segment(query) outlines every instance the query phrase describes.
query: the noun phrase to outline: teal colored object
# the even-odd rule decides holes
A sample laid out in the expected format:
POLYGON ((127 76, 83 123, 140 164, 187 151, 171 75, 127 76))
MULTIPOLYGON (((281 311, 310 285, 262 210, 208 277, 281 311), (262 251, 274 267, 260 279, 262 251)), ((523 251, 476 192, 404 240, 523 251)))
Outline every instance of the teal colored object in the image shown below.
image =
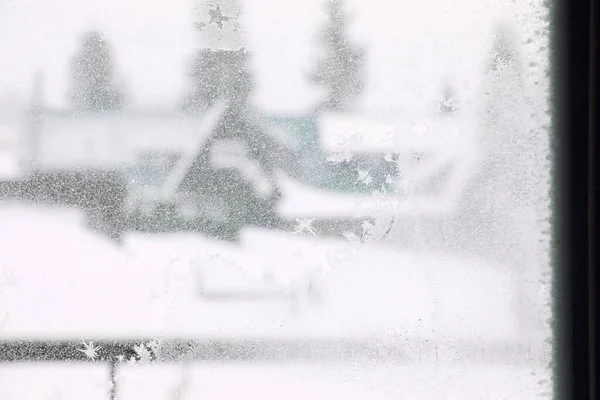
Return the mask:
POLYGON ((343 193, 369 193, 382 190, 389 191, 393 190, 392 185, 386 182, 386 176, 396 176, 395 165, 384 160, 383 154, 353 155, 349 161, 334 163, 328 160, 328 155, 321 146, 320 138, 319 123, 317 116, 311 115, 307 116, 266 116, 267 125, 289 134, 289 144, 297 153, 300 169, 297 178, 305 184, 324 190, 343 193), (359 171, 368 172, 368 180, 362 180, 359 171))
MULTIPOLYGON (((293 179, 311 187, 339 193, 370 193, 383 190, 387 192, 393 191, 392 185, 386 182, 386 176, 397 176, 394 164, 384 160, 383 154, 354 154, 349 160, 335 163, 328 160, 328 155, 321 146, 320 133, 320 125, 317 116, 308 115, 306 116, 265 116, 266 127, 275 128, 278 132, 277 137, 284 142, 287 147, 292 150, 296 158, 296 168, 287 171, 293 179), (368 172, 368 176, 363 175, 368 172)), ((168 155, 163 155, 148 154, 136 164, 126 168, 126 173, 132 186, 142 188, 160 187, 164 182, 175 160, 168 159, 168 155)))

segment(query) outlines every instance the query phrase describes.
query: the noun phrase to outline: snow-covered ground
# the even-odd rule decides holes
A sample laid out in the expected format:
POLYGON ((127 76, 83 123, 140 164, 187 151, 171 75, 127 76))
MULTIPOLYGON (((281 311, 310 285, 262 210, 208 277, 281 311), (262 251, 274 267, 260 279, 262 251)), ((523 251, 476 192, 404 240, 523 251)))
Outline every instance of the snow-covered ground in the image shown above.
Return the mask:
MULTIPOLYGON (((449 256, 441 258, 373 245, 254 230, 246 232, 240 245, 217 243, 195 235, 128 236, 123 249, 117 249, 97 235, 82 229, 82 215, 71 209, 46 209, 6 204, 0 207, 0 340, 40 339, 44 340, 125 339, 158 337, 239 339, 376 338, 392 343, 406 340, 491 343, 519 341, 517 313, 512 304, 515 285, 507 268, 449 256), (266 275, 284 291, 302 282, 303 277, 318 277, 316 285, 323 297, 319 303, 301 302, 295 307, 286 299, 208 301, 198 296, 199 276, 205 276, 208 289, 235 290, 234 284, 261 286, 266 275)), ((229 399, 241 396, 266 399, 352 399, 445 398, 500 399, 529 398, 548 391, 548 371, 540 360, 529 363, 453 363, 452 348, 447 348, 434 358, 413 356, 403 365, 361 360, 307 364, 302 362, 204 363, 186 365, 124 365, 117 369, 118 399, 170 399, 179 389, 183 398, 229 399)), ((109 370, 105 364, 0 364, 0 399, 53 399, 106 398, 109 388, 109 370)))
POLYGON ((2 280, 0 298, 1 338, 79 339, 89 337, 108 339, 161 336, 178 337, 277 337, 281 338, 378 336, 388 338, 397 336, 439 339, 496 340, 518 340, 517 314, 513 308, 514 285, 509 271, 498 265, 487 265, 474 259, 440 258, 370 245, 263 231, 246 231, 240 245, 213 242, 195 235, 175 235, 162 237, 128 236, 123 249, 118 249, 94 234, 82 229, 81 215, 72 210, 45 210, 6 206, 0 209, 0 276, 2 280), (199 297, 199 281, 203 276, 208 290, 237 290, 223 287, 238 281, 243 287, 262 285, 266 277, 286 293, 292 288, 300 290, 300 302, 295 305, 287 299, 208 301, 199 297), (312 277, 322 300, 310 303, 302 285, 312 277))

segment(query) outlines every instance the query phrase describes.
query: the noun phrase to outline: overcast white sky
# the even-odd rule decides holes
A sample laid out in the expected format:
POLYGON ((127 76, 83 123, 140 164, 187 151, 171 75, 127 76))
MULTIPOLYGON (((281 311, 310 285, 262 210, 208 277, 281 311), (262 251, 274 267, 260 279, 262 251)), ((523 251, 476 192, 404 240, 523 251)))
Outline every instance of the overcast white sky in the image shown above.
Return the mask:
MULTIPOLYGON (((116 58, 117 71, 129 89, 131 98, 137 106, 174 105, 186 90, 188 65, 191 57, 200 44, 193 28, 193 0, 0 0, 0 91, 15 91, 27 97, 35 70, 43 71, 46 79, 45 101, 56 106, 65 105, 68 86, 69 61, 76 50, 81 33, 90 28, 102 30, 111 44, 116 58)), ((347 0, 348 11, 354 14, 351 24, 351 32, 356 41, 368 49, 368 88, 363 98, 365 108, 420 108, 437 95, 442 81, 447 78, 458 85, 462 95, 467 95, 473 91, 485 57, 493 20, 504 15, 509 2, 502 0, 421 0, 417 1, 363 0, 347 0)), ((243 0, 248 45, 254 52, 253 62, 257 73, 258 87, 256 102, 264 108, 275 110, 298 110, 310 105, 315 99, 316 92, 304 79, 315 60, 318 31, 324 20, 322 0, 243 0)))

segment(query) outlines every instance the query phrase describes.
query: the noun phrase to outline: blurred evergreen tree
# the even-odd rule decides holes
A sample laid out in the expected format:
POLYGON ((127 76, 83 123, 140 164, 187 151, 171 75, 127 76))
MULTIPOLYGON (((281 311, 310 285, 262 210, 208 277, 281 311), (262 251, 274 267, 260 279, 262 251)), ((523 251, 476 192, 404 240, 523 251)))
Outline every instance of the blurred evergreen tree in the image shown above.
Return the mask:
POLYGON ((244 48, 237 50, 224 50, 205 48, 199 50, 192 64, 190 73, 191 89, 184 99, 182 107, 187 112, 198 112, 206 109, 219 99, 225 99, 234 104, 242 105, 247 103, 253 88, 252 74, 248 67, 249 57, 249 52, 244 48))
POLYGON ((347 20, 343 14, 342 0, 326 0, 327 5, 328 23, 321 35, 321 39, 324 50, 324 56, 318 61, 315 69, 309 76, 311 82, 325 88, 327 92, 327 97, 317 108, 322 111, 340 111, 347 108, 356 97, 361 94, 364 88, 364 74, 363 69, 364 65, 365 51, 357 46, 349 42, 347 35, 347 20))
POLYGON ((125 97, 123 91, 114 84, 114 67, 111 50, 102 33, 92 30, 84 34, 81 46, 78 52, 72 60, 72 84, 70 98, 73 109, 80 112, 102 112, 117 111, 123 109, 125 104, 125 97))

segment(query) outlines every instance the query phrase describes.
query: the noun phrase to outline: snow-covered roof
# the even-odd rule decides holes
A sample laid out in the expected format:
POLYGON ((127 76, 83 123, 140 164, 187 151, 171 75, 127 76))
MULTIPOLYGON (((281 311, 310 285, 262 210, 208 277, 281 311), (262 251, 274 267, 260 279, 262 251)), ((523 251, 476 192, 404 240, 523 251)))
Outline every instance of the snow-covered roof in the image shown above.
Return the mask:
MULTIPOLYGON (((376 152, 402 151, 407 149, 444 151, 444 147, 453 149, 472 140, 476 130, 474 116, 466 113, 449 116, 432 114, 420 116, 404 116, 400 114, 394 117, 353 114, 328 114, 320 116, 296 115, 269 116, 269 118, 283 118, 288 126, 293 126, 301 131, 316 129, 314 133, 326 151, 376 152)), ((115 137, 124 145, 130 145, 135 142, 149 149, 161 149, 182 148, 197 137, 201 117, 165 111, 139 111, 117 114, 82 115, 77 113, 54 111, 43 115, 43 136, 55 142, 62 137, 85 137, 100 136, 115 137)), ((277 136, 286 133, 270 125, 273 135, 277 136)))
POLYGON ((321 140, 322 145, 327 151, 358 152, 425 151, 452 152, 472 143, 477 132, 475 115, 464 112, 453 115, 440 115, 435 113, 410 115, 402 114, 384 116, 356 115, 324 115, 320 122, 321 140))
POLYGON ((164 113, 144 113, 105 115, 86 115, 58 112, 44 115, 38 145, 41 152, 40 162, 45 165, 62 166, 84 163, 119 164, 135 162, 140 153, 146 151, 181 151, 195 144, 201 131, 198 129, 201 121, 198 117, 164 113))

